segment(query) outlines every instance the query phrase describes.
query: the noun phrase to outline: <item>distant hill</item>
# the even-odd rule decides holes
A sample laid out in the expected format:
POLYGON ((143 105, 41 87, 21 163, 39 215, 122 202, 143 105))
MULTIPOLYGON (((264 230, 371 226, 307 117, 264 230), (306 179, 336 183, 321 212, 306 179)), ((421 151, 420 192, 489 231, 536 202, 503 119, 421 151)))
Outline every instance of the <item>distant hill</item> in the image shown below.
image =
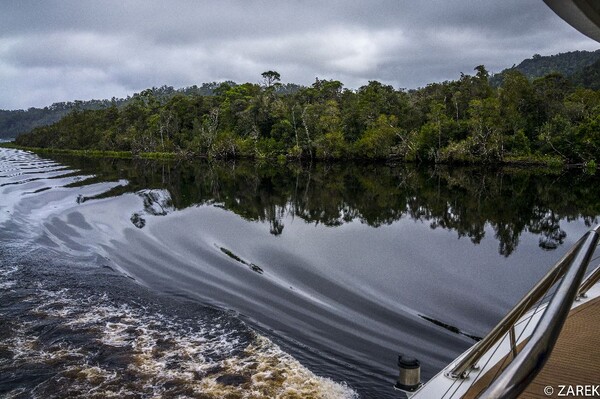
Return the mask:
MULTIPOLYGON (((582 72, 584 68, 588 67, 600 60, 600 49, 592 52, 586 51, 576 51, 547 56, 543 56, 536 54, 531 58, 523 61, 519 64, 494 75, 489 82, 496 87, 501 85, 503 72, 512 69, 517 70, 525 75, 531 80, 545 76, 551 73, 559 73, 567 77, 571 77, 582 72)), ((586 88, 588 84, 579 83, 586 88)), ((579 77, 579 82, 583 82, 579 77)))
MULTIPOLYGON (((0 139, 4 139, 15 138, 20 134, 31 130, 36 127, 48 125, 56 122, 75 109, 79 109, 92 110, 106 108, 114 102, 110 100, 92 100, 90 101, 58 102, 43 108, 30 108, 26 110, 0 110, 0 139)), ((118 105, 126 100, 120 99, 115 101, 118 105)))
POLYGON ((521 62, 516 68, 528 77, 533 78, 542 77, 550 73, 557 72, 565 76, 570 76, 579 71, 583 68, 592 64, 600 59, 600 50, 592 52, 584 51, 576 51, 547 56, 541 56, 537 54, 532 57, 521 62))

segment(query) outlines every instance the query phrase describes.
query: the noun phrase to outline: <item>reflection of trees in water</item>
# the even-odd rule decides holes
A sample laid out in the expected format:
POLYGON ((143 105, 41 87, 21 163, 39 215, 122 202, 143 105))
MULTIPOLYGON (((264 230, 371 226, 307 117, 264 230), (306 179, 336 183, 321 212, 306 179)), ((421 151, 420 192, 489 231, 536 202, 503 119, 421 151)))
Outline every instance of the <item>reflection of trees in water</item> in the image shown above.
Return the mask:
POLYGON ((486 227, 490 227, 499 243, 499 252, 507 257, 517 248, 523 230, 539 235, 541 248, 553 249, 562 244, 566 235, 559 223, 565 219, 583 218, 587 225, 595 224, 600 211, 600 202, 594 189, 598 183, 597 178, 576 172, 557 174, 535 173, 521 169, 486 171, 476 168, 449 168, 419 169, 413 165, 333 164, 318 164, 304 167, 298 164, 269 166, 250 162, 208 163, 198 161, 180 162, 60 159, 60 161, 96 175, 96 181, 127 179, 129 186, 119 186, 97 197, 107 197, 130 192, 158 193, 160 189, 166 189, 170 195, 169 201, 158 200, 165 212, 201 204, 216 204, 249 220, 268 222, 271 234, 283 234, 286 217, 298 217, 309 223, 337 226, 354 220, 375 227, 389 224, 406 217, 428 223, 432 229, 440 228, 455 231, 458 237, 466 237, 478 244, 486 235, 486 227))
POLYGON ((566 238, 566 232, 560 228, 560 218, 551 210, 548 211, 540 210, 538 219, 532 221, 531 225, 529 227, 529 231, 540 235, 539 242, 540 247, 546 250, 553 250, 563 243, 564 238, 566 238))
POLYGON ((133 213, 130 220, 135 226, 141 229, 146 226, 146 219, 142 216, 145 214, 155 216, 164 216, 174 210, 171 197, 169 191, 164 189, 158 189, 151 190, 147 188, 136 193, 143 200, 143 210, 133 213))
POLYGON ((284 227, 283 219, 284 219, 286 212, 286 208, 282 207, 276 205, 271 207, 271 208, 267 210, 265 219, 269 220, 270 228, 270 233, 274 235, 281 235, 283 231, 284 227))

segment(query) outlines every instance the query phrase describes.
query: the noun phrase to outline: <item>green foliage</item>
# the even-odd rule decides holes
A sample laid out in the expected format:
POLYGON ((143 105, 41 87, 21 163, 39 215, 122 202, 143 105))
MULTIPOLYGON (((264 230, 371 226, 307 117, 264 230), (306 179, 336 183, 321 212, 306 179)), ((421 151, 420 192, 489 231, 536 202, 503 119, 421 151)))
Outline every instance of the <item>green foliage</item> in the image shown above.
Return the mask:
MULTIPOLYGON (((172 98, 177 96, 182 97, 207 97, 214 96, 220 86, 234 87, 238 85, 234 82, 229 81, 221 83, 214 82, 201 84, 200 88, 196 85, 179 89, 168 86, 154 87, 135 94, 131 97, 106 100, 97 100, 65 102, 58 102, 43 108, 30 108, 26 110, 0 110, 0 138, 14 138, 20 134, 28 132, 35 128, 53 124, 72 112, 88 110, 99 110, 114 107, 122 108, 133 102, 140 102, 145 105, 151 105, 155 108, 167 102, 172 98)), ((291 84, 276 88, 278 92, 295 93, 301 88, 297 85, 291 84)))
POLYGON ((341 131, 332 131, 334 132, 329 132, 318 138, 315 143, 317 152, 316 153, 317 157, 321 159, 340 159, 345 157, 348 146, 341 131))
POLYGON ((287 155, 289 158, 293 158, 300 159, 302 156, 302 149, 300 146, 296 145, 288 149, 287 155))
POLYGON ((597 163, 595 160, 591 160, 587 162, 586 162, 584 166, 585 166, 585 170, 587 174, 592 175, 593 175, 596 173, 597 167, 597 163))
POLYGON ((576 129, 576 135, 577 143, 581 143, 579 148, 581 148, 581 157, 584 162, 588 163, 596 161, 600 161, 600 114, 596 114, 591 116, 578 125, 576 129))
POLYGON ((355 156, 360 158, 379 159, 384 159, 389 158, 399 130, 396 126, 397 122, 396 118, 392 116, 387 116, 382 114, 377 118, 365 132, 363 136, 355 143, 355 156))
POLYGON ((531 146, 530 141, 521 128, 516 133, 507 136, 504 143, 505 149, 508 153, 513 154, 516 156, 528 156, 531 152, 531 146))

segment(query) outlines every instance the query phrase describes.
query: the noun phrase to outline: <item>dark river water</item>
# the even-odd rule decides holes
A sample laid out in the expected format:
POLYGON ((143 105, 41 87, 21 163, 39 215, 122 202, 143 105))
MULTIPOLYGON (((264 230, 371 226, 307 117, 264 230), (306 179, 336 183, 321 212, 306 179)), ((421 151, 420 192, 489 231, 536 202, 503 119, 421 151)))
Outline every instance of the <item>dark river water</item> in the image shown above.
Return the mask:
POLYGON ((411 165, 288 165, 241 162, 220 163, 80 158, 37 155, 21 151, 0 148, 0 396, 10 398, 86 397, 309 398, 399 398, 393 387, 398 352, 415 356, 421 361, 423 381, 429 379, 482 336, 512 307, 577 239, 599 219, 599 179, 574 170, 557 173, 519 169, 483 170, 479 168, 417 168, 411 165))

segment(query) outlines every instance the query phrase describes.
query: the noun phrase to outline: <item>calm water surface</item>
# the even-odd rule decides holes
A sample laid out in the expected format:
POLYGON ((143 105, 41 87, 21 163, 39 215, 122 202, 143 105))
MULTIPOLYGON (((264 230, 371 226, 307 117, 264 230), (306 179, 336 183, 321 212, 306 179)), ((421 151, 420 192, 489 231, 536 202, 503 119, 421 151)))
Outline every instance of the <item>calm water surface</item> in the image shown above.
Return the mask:
POLYGON ((210 398, 228 394, 242 396, 395 398, 396 354, 411 354, 420 360, 425 381, 483 336, 599 217, 598 178, 575 171, 547 173, 519 169, 484 171, 477 168, 421 169, 405 165, 273 165, 244 162, 218 163, 97 159, 42 156, 0 148, 0 394, 8 397, 115 396, 147 397, 154 394, 210 398))

